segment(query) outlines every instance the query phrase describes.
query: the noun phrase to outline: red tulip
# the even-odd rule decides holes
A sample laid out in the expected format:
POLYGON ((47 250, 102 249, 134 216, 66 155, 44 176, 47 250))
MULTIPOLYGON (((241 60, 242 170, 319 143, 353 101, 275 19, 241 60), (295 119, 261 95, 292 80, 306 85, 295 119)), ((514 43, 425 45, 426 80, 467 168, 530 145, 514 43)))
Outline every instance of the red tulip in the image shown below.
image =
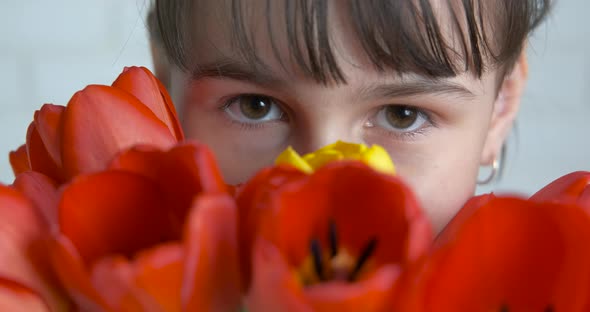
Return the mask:
POLYGON ((576 204, 583 207, 590 212, 590 172, 578 171, 566 175, 552 182, 536 193, 530 199, 537 202, 551 202, 576 204))
POLYGON ((46 303, 57 311, 63 310, 67 305, 51 274, 46 258, 46 239, 49 234, 48 225, 28 199, 14 189, 6 186, 0 186, 0 238, 0 311, 31 311, 46 311, 46 303), (22 310, 14 310, 20 303, 22 310))
POLYGON ((138 144, 146 144, 165 149, 170 147, 184 138, 170 98, 165 89, 147 69, 136 67, 126 69, 111 86, 90 85, 73 96, 66 107, 48 104, 44 105, 35 114, 34 119, 29 128, 26 145, 26 162, 22 148, 12 154, 11 161, 15 175, 30 169, 46 175, 58 183, 63 183, 80 174, 102 171, 116 154, 125 149, 138 144))
MULTIPOLYGON (((274 184, 275 191, 258 199, 253 209, 262 210, 258 215, 258 229, 254 235, 252 254, 252 275, 248 287, 247 309, 256 311, 380 311, 391 294, 401 271, 424 255, 431 241, 431 230, 428 222, 409 189, 396 177, 379 173, 361 163, 353 162, 339 162, 323 167, 310 176, 289 178, 284 172, 277 179, 265 182, 257 176, 247 184, 238 196, 249 196, 245 190, 256 190, 256 183, 264 187, 282 180, 284 184, 274 184)), ((277 176, 263 172, 262 176, 266 175, 272 178, 277 176)))
POLYGON ((590 285, 590 250, 587 245, 590 240, 590 216, 576 206, 534 202, 513 198, 487 198, 475 209, 471 206, 467 217, 452 222, 442 235, 444 242, 438 244, 433 254, 426 262, 421 273, 415 277, 416 287, 406 289, 405 306, 401 311, 453 311, 589 311, 590 285))
POLYGON ((109 311, 231 311, 237 309, 240 302, 240 294, 237 256, 236 209, 234 200, 226 192, 226 187, 218 172, 210 152, 203 146, 195 144, 184 144, 165 152, 145 147, 134 148, 118 156, 108 170, 95 174, 79 176, 63 189, 58 207, 59 221, 59 233, 52 247, 51 257, 55 270, 69 294, 82 311, 104 310, 109 311))

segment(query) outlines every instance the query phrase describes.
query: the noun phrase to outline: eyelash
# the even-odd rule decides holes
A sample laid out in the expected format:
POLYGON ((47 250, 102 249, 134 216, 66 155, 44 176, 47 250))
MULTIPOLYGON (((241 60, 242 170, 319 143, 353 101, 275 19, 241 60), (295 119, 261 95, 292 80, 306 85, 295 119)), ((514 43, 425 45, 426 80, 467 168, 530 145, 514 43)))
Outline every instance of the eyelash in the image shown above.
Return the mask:
POLYGON ((278 100, 270 96, 264 95, 262 94, 250 93, 228 96, 221 99, 222 105, 218 109, 224 116, 227 122, 232 126, 236 127, 240 130, 246 131, 251 130, 257 130, 266 128, 270 127, 279 122, 284 122, 288 116, 285 110, 278 100), (273 101, 284 113, 285 119, 278 120, 259 123, 246 123, 235 120, 227 117, 226 111, 230 105, 234 104, 235 101, 239 99, 248 96, 257 96, 267 98, 273 101))
POLYGON ((419 108, 415 106, 408 105, 394 104, 388 104, 390 105, 385 105, 378 108, 377 113, 384 109, 388 107, 404 107, 416 110, 416 111, 421 117, 425 119, 425 125, 415 130, 407 132, 402 132, 390 130, 382 127, 375 126, 373 122, 367 122, 371 124, 368 128, 372 129, 380 134, 392 139, 400 141, 411 141, 417 139, 419 136, 427 134, 432 128, 438 128, 438 125, 434 118, 432 113, 426 110, 419 108))
POLYGON ((240 130, 246 130, 244 131, 252 130, 256 130, 263 129, 276 122, 256 123, 244 123, 239 121, 233 120, 228 120, 228 121, 231 125, 236 127, 240 130))
POLYGON ((377 131, 381 134, 389 138, 390 138, 401 141, 410 141, 414 140, 419 136, 427 134, 429 130, 430 126, 436 127, 433 124, 428 121, 430 125, 411 132, 397 132, 385 129, 380 127, 375 129, 375 131, 377 131))

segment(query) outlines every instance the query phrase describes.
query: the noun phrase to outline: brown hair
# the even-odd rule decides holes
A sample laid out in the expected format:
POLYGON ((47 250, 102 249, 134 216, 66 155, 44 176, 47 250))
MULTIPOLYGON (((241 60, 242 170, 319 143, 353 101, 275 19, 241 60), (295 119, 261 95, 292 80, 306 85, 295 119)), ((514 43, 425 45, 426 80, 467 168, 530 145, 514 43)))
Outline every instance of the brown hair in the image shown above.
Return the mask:
MULTIPOLYGON (((458 35, 454 40, 459 40, 458 49, 443 35, 442 26, 434 11, 430 0, 341 0, 341 4, 346 6, 353 29, 366 54, 378 71, 390 70, 401 74, 411 72, 430 77, 450 77, 468 71, 479 77, 490 68, 502 67, 504 76, 517 60, 528 36, 549 12, 552 0, 446 0, 452 28, 458 35)), ((336 61, 329 37, 327 18, 328 14, 328 3, 324 0, 284 0, 284 10, 287 36, 293 58, 304 72, 318 82, 346 82, 345 78, 336 61)), ((193 5, 200 0, 155 0, 148 16, 148 24, 152 38, 162 48, 169 60, 183 69, 190 70, 190 27, 196 19, 191 16, 193 5)), ((257 61, 256 49, 252 49, 253 45, 243 22, 243 6, 247 1, 231 0, 231 14, 233 39, 247 60, 257 61)), ((269 17, 271 5, 276 5, 277 0, 267 0, 265 8, 269 17)), ((269 21, 268 26, 272 38, 269 21)))

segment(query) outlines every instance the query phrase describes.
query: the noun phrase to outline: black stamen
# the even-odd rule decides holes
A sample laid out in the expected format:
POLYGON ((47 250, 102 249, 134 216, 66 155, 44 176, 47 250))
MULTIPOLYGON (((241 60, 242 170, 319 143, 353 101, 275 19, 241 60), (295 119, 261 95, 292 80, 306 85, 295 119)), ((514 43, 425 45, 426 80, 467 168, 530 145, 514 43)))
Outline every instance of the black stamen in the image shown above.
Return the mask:
POLYGON ((549 305, 545 308, 544 312, 554 312, 554 310, 553 305, 549 305))
POLYGON ((377 240, 373 237, 367 244, 362 251, 355 265, 348 278, 349 281, 354 281, 359 273, 363 266, 375 250, 377 245, 377 240))
MULTIPOLYGON (((548 305, 543 312, 554 312, 554 309, 552 305, 548 305)), ((509 309, 507 305, 502 305, 500 309, 500 312, 509 312, 509 309)))
POLYGON ((319 240, 315 239, 313 239, 310 244, 310 248, 313 259, 314 268, 320 280, 324 280, 322 254, 321 246, 319 240))
POLYGON ((338 252, 338 243, 337 230, 336 225, 334 221, 331 221, 329 225, 329 240, 331 252, 331 256, 332 258, 336 256, 338 252))

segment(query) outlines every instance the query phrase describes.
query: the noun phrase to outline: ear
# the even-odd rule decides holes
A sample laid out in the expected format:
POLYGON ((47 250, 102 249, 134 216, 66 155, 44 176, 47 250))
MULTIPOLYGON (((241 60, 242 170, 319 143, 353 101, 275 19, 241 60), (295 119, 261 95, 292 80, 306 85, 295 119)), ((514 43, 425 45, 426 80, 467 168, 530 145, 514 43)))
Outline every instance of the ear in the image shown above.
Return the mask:
POLYGON ((152 60, 154 67, 154 74, 162 83, 169 91, 170 85, 170 64, 166 55, 163 49, 160 44, 156 42, 152 39, 150 41, 150 45, 152 60))
POLYGON ((524 48, 520 56, 511 72, 504 78, 497 97, 495 101, 489 129, 482 153, 481 161, 481 165, 487 166, 491 165, 501 152, 502 147, 512 128, 517 115, 528 76, 528 66, 526 52, 524 48))

